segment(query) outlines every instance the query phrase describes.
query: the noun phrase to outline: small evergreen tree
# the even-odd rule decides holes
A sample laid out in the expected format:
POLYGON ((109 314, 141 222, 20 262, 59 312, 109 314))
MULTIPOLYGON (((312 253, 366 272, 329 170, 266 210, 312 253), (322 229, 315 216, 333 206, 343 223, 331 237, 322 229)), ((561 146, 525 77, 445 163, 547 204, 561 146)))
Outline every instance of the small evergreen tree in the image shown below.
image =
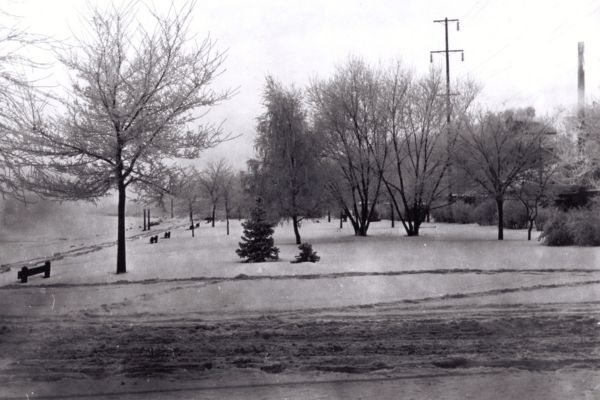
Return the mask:
POLYGON ((244 258, 244 262, 263 262, 269 260, 278 260, 279 249, 274 246, 274 240, 272 236, 274 232, 273 227, 266 219, 266 214, 260 198, 257 198, 255 206, 251 213, 251 217, 246 222, 242 223, 244 229, 242 239, 236 252, 240 258, 244 258))
POLYGON ((291 263, 295 263, 310 262, 314 263, 319 261, 320 258, 315 251, 313 251, 311 243, 303 243, 297 247, 301 250, 300 254, 295 257, 295 261, 291 261, 291 263))

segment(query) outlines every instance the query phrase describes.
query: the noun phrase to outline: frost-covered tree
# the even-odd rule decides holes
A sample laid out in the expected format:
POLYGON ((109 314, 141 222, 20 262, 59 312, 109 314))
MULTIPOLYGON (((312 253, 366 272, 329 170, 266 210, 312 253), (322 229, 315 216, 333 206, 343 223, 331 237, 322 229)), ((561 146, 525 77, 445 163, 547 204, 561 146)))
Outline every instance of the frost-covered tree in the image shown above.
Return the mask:
POLYGON ((485 193, 495 200, 498 214, 498 240, 503 240, 503 224, 504 220, 503 205, 509 193, 513 191, 525 174, 539 167, 541 143, 549 129, 548 125, 535 120, 532 112, 523 112, 507 111, 499 113, 484 113, 469 117, 465 116, 463 120, 464 124, 457 140, 456 163, 475 183, 485 193))
POLYGON ((349 219, 357 236, 366 236, 374 210, 378 200, 383 181, 383 167, 386 163, 388 155, 384 132, 385 112, 383 97, 384 86, 380 71, 368 65, 360 59, 349 59, 346 63, 339 67, 332 78, 313 82, 309 90, 309 95, 315 132, 322 136, 323 152, 329 169, 327 186, 349 219))
MULTIPOLYGON (((447 203, 446 199, 449 189, 450 156, 455 150, 456 135, 459 129, 458 124, 449 125, 446 120, 447 112, 443 95, 445 89, 440 75, 435 71, 431 71, 427 76, 415 79, 398 63, 383 74, 384 84, 383 96, 385 107, 385 125, 383 129, 388 147, 388 164, 381 167, 384 171, 383 178, 387 193, 393 207, 408 236, 418 236, 420 227, 430 210, 441 202, 447 203)), ((469 107, 477 90, 471 85, 466 84, 461 87, 461 95, 452 100, 454 114, 461 115, 469 107)))
POLYGON ((28 173, 32 161, 23 142, 22 135, 30 131, 36 120, 36 116, 39 112, 40 103, 36 101, 40 94, 32 78, 24 75, 23 70, 36 70, 45 65, 29 57, 31 49, 49 45, 48 38, 30 33, 20 26, 17 18, 0 9, 0 66, 0 195, 12 197, 21 200, 25 200, 26 183, 23 176, 28 173))
POLYGON ((166 160, 181 158, 196 158, 205 149, 222 140, 220 127, 198 124, 198 119, 212 106, 228 98, 230 91, 217 92, 211 85, 221 72, 225 56, 215 50, 214 43, 208 38, 198 43, 190 33, 191 19, 194 2, 187 3, 180 11, 171 6, 167 15, 150 14, 155 24, 138 22, 140 3, 128 2, 121 6, 108 6, 106 10, 92 9, 88 18, 87 32, 69 52, 60 59, 73 73, 73 84, 68 97, 64 100, 65 114, 52 123, 36 127, 33 146, 37 155, 45 162, 38 171, 38 191, 43 195, 67 199, 95 199, 116 190, 118 195, 117 274, 126 272, 125 210, 127 190, 135 184, 159 185, 165 170, 174 166, 166 160))
POLYGON ((301 243, 300 224, 303 218, 316 214, 322 198, 322 177, 319 171, 320 147, 316 137, 307 124, 302 94, 298 89, 284 87, 271 77, 267 77, 263 95, 264 113, 259 117, 255 145, 259 165, 258 178, 262 180, 260 196, 272 207, 276 209, 280 217, 291 218, 297 245, 301 243))

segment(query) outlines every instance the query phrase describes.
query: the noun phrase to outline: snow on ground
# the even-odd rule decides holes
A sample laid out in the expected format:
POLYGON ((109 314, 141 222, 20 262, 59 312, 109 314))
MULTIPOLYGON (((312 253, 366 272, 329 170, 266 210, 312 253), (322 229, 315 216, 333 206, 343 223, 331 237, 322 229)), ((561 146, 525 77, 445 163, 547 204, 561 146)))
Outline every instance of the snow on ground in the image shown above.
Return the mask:
POLYGON ((276 229, 276 244, 280 249, 280 261, 251 264, 241 263, 235 252, 242 230, 238 221, 232 221, 231 235, 227 236, 222 222, 213 228, 203 223, 193 238, 180 221, 173 221, 172 239, 160 239, 158 244, 150 245, 147 236, 138 236, 127 242, 128 273, 115 275, 116 246, 110 241, 101 246, 82 246, 73 254, 58 255, 52 266, 52 278, 32 277, 27 285, 16 283, 17 267, 6 273, 0 273, 0 286, 17 286, 21 289, 33 286, 48 287, 31 296, 28 291, 15 291, 5 309, 19 313, 25 296, 33 313, 36 298, 44 313, 47 305, 53 305, 52 313, 67 313, 75 306, 75 311, 106 310, 117 314, 118 310, 144 312, 151 311, 167 313, 175 311, 234 312, 349 306, 405 301, 449 301, 448 296, 467 295, 460 302, 480 302, 491 296, 502 296, 503 303, 520 294, 518 301, 540 300, 530 294, 544 289, 562 293, 562 301, 587 290, 587 300, 595 300, 594 282, 600 279, 600 248, 551 248, 534 241, 525 241, 525 231, 507 231, 505 241, 495 241, 495 228, 472 225, 426 224, 421 237, 407 238, 401 228, 392 229, 387 222, 374 223, 368 237, 355 237, 347 224, 341 230, 336 222, 306 222, 302 227, 303 240, 311 243, 321 257, 320 263, 290 264, 298 252, 293 237, 291 227, 284 224, 276 229), (145 282, 142 286, 133 286, 134 282, 145 282), (61 290, 63 285, 72 286, 69 290, 61 290), (579 289, 571 290, 575 283, 579 289))
MULTIPOLYGON (((170 279, 200 277, 234 277, 240 274, 255 275, 268 275, 346 272, 373 272, 454 269, 476 269, 489 270, 512 269, 565 269, 594 268, 600 265, 600 248, 547 247, 534 240, 528 242, 524 231, 506 231, 504 241, 496 241, 494 227, 480 227, 475 225, 427 224, 422 228, 422 236, 415 238, 405 237, 402 228, 391 229, 388 222, 373 223, 367 238, 353 236, 351 228, 347 223, 341 231, 336 223, 314 223, 309 221, 303 224, 301 231, 304 241, 313 243, 313 247, 321 257, 321 262, 313 264, 290 264, 298 252, 294 242, 291 226, 278 226, 275 234, 276 244, 280 249, 280 262, 242 264, 235 253, 242 229, 238 221, 232 221, 231 235, 227 236, 222 222, 213 228, 203 223, 192 239, 190 231, 183 228, 174 229, 171 240, 160 239, 157 245, 150 245, 146 236, 127 241, 128 271, 126 275, 115 275, 116 246, 96 248, 89 242, 77 247, 90 252, 74 258, 68 257, 54 262, 52 278, 48 280, 37 280, 35 284, 116 282, 121 280, 134 281, 150 279, 170 279)), ((0 274, 0 286, 14 283, 14 274, 0 274)), ((28 248, 22 252, 37 251, 35 255, 39 256, 39 244, 21 244, 28 248)), ((46 250, 46 257, 60 252, 59 247, 46 250)))
POLYGON ((43 394, 111 393, 123 398, 175 398, 196 398, 199 391, 209 398, 294 398, 319 397, 328 399, 380 395, 391 399, 404 386, 404 394, 416 398, 457 398, 522 398, 532 381, 539 399, 548 393, 563 393, 550 398, 596 396, 596 385, 589 377, 600 365, 599 339, 600 248, 551 248, 526 239, 526 231, 505 231, 505 241, 497 241, 495 227, 426 223, 419 238, 407 238, 399 225, 393 230, 387 220, 373 224, 367 238, 355 237, 349 224, 306 221, 300 230, 304 241, 312 243, 322 260, 317 263, 290 264, 298 252, 290 225, 277 226, 275 237, 281 259, 277 262, 243 264, 235 253, 242 230, 238 221, 233 221, 229 237, 222 222, 213 228, 203 222, 192 238, 184 220, 167 220, 147 234, 136 228, 137 219, 128 221, 128 273, 115 275, 114 217, 95 223, 93 236, 40 234, 35 240, 19 242, 19 251, 9 249, 24 236, 14 235, 0 243, 0 261, 12 268, 0 275, 0 388, 5 383, 8 397, 32 388, 43 394), (16 282, 18 266, 45 257, 53 258, 51 278, 31 277, 27 285, 16 282), (512 393, 497 390, 478 397, 476 387, 487 381, 488 374, 500 390, 502 380, 516 385, 512 393), (159 244, 149 245, 147 236, 160 233, 159 244), (162 239, 161 231, 172 229, 172 239, 162 239), (365 388, 363 392, 352 389, 355 385, 365 388), (84 382, 96 382, 92 389, 84 382))

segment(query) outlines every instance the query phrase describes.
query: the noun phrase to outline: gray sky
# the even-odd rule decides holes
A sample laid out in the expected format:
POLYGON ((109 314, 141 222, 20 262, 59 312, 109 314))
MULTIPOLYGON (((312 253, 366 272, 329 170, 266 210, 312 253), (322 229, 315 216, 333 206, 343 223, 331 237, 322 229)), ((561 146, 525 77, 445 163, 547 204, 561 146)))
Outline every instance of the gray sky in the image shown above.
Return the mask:
MULTIPOLYGON (((243 137, 211 151, 207 158, 227 157, 237 168, 243 168, 246 158, 252 155, 252 142, 256 117, 261 113, 261 90, 266 73, 285 83, 302 87, 314 76, 326 77, 350 55, 360 56, 373 63, 389 61, 397 57, 420 74, 426 72, 430 65, 429 51, 444 49, 444 25, 432 23, 433 19, 457 18, 461 20, 460 32, 453 25, 450 30, 450 47, 465 49, 465 61, 461 63, 459 55, 451 56, 452 77, 470 77, 482 84, 483 92, 479 101, 490 108, 535 106, 539 114, 551 113, 556 107, 572 108, 576 102, 577 72, 577 41, 585 41, 587 99, 598 97, 600 85, 600 0, 502 0, 407 1, 397 0, 323 0, 287 1, 265 0, 198 0, 193 26, 200 38, 209 33, 218 43, 218 48, 228 50, 227 71, 218 81, 219 86, 239 87, 238 96, 211 112, 209 118, 215 120, 226 119, 225 129, 243 137)), ((22 17, 22 25, 34 32, 65 39, 81 30, 81 18, 85 16, 86 2, 82 0, 2 0, 4 9, 22 17)), ((443 57, 434 55, 434 64, 443 67, 443 57)), ((158 8, 165 6, 167 1, 153 0, 158 8)), ((91 4, 104 2, 90 0, 91 4)))

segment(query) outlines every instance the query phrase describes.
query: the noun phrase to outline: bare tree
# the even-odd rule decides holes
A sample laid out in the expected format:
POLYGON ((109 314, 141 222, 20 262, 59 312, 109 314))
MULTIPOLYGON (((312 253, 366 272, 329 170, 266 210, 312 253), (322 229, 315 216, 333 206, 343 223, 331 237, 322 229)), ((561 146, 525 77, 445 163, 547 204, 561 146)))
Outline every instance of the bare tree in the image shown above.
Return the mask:
POLYGON ((335 174, 329 177, 327 185, 350 220, 356 236, 366 236, 378 198, 383 180, 383 167, 387 160, 387 148, 383 131, 385 120, 382 91, 383 87, 380 72, 369 66, 364 61, 357 59, 350 59, 347 63, 338 68, 333 78, 314 82, 309 90, 315 129, 323 138, 323 153, 334 168, 335 174))
POLYGON ((518 199, 523 205, 526 211, 528 222, 528 240, 531 240, 532 231, 541 205, 545 202, 549 202, 553 196, 552 186, 554 177, 560 165, 550 152, 548 152, 540 146, 539 155, 539 164, 537 168, 531 169, 523 173, 516 194, 518 199))
POLYGON ((146 184, 139 182, 133 187, 137 195, 134 201, 142 204, 158 206, 164 212, 169 212, 171 218, 174 218, 174 201, 181 169, 168 168, 162 172, 161 176, 155 176, 151 184, 146 184))
POLYGON ((224 56, 216 51, 213 42, 208 38, 198 44, 189 35, 193 2, 188 3, 180 10, 171 9, 166 16, 152 15, 155 24, 153 30, 147 30, 148 24, 136 24, 137 1, 121 7, 111 6, 106 10, 92 9, 85 38, 80 40, 72 52, 63 56, 61 60, 75 75, 70 96, 65 100, 66 114, 54 123, 36 127, 33 146, 37 155, 46 162, 38 172, 38 189, 41 194, 64 199, 95 199, 116 189, 118 194, 118 232, 117 273, 126 273, 125 230, 126 195, 128 187, 141 183, 148 185, 160 185, 160 176, 173 165, 164 161, 173 158, 197 158, 201 151, 216 144, 223 139, 220 126, 200 125, 194 131, 189 128, 210 107, 228 98, 230 91, 216 92, 210 86, 222 70, 224 56))
MULTIPOLYGON (((418 236, 421 224, 425 221, 430 209, 448 193, 448 175, 450 163, 449 155, 453 153, 459 127, 455 124, 451 126, 447 124, 445 102, 443 98, 444 88, 440 74, 432 70, 428 76, 415 80, 397 63, 385 75, 385 102, 387 117, 386 138, 389 148, 389 163, 384 168, 383 180, 391 202, 408 236, 418 236)), ((453 109, 455 114, 461 115, 471 103, 477 91, 473 85, 466 84, 461 87, 461 97, 453 99, 453 109)))
POLYGON ((232 169, 228 167, 223 175, 223 183, 221 187, 221 196, 223 201, 226 223, 226 232, 228 236, 230 233, 230 224, 229 222, 232 209, 236 207, 241 200, 241 192, 242 188, 241 183, 241 174, 237 173, 234 173, 232 169))
POLYGON ((463 118, 464 126, 458 137, 458 147, 455 153, 457 164, 482 190, 496 201, 498 216, 498 240, 503 240, 503 203, 509 193, 528 171, 535 170, 539 162, 540 143, 548 129, 547 125, 534 120, 534 116, 531 112, 519 113, 513 111, 480 114, 475 117, 463 118))
POLYGON ((223 194, 223 186, 230 172, 230 168, 224 159, 220 159, 217 163, 210 162, 207 167, 202 170, 201 174, 200 183, 203 189, 204 194, 211 204, 211 227, 215 226, 216 211, 217 205, 223 194))
POLYGON ((178 170, 174 177, 174 182, 171 188, 171 194, 183 203, 183 207, 188 214, 190 223, 190 229, 193 237, 195 236, 194 231, 195 227, 194 212, 198 206, 203 194, 202 177, 200 172, 194 167, 186 167, 188 168, 178 170))
POLYGON ((277 209, 280 217, 291 218, 295 236, 296 244, 301 244, 300 225, 303 218, 314 215, 320 205, 322 188, 319 170, 319 145, 315 135, 308 128, 302 93, 294 88, 285 88, 271 77, 267 77, 263 97, 265 112, 259 117, 255 145, 260 165, 259 173, 263 182, 263 193, 259 194, 265 203, 277 209))

